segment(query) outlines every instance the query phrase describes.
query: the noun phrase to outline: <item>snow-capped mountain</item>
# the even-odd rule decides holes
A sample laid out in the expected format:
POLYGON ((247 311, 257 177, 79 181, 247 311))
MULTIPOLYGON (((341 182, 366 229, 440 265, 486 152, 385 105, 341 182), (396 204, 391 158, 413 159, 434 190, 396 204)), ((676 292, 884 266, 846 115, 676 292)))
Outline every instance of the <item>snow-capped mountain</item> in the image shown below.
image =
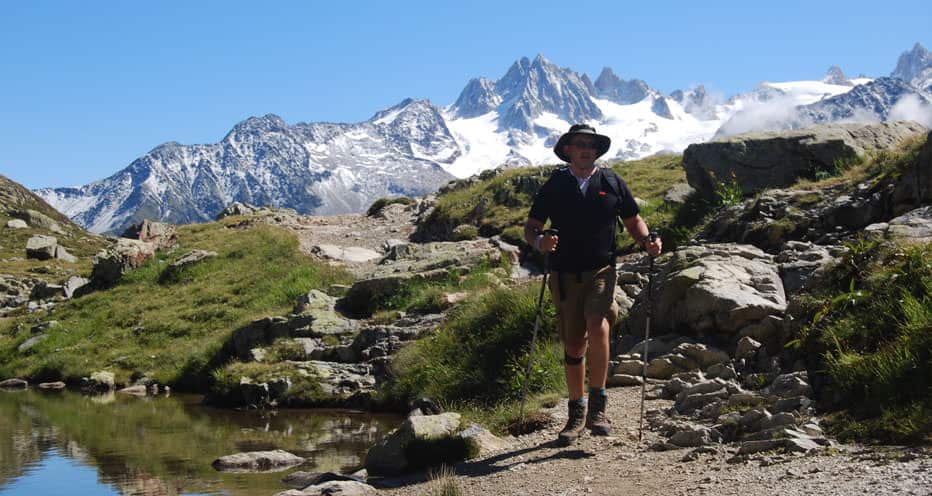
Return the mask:
POLYGON ((157 219, 177 223, 201 222, 213 219, 220 210, 233 201, 293 208, 302 213, 336 213, 365 210, 376 197, 425 194, 434 191, 454 177, 443 169, 460 155, 459 146, 452 137, 438 109, 426 101, 406 100, 360 124, 301 123, 289 126, 276 115, 248 119, 236 125, 218 144, 187 146, 172 142, 161 145, 110 177, 79 188, 40 189, 37 193, 66 215, 95 232, 118 231, 144 218, 157 219))
POLYGON ((357 124, 303 123, 288 125, 275 115, 248 119, 236 125, 218 144, 185 146, 173 142, 161 145, 110 177, 79 188, 42 189, 36 192, 56 208, 95 232, 116 231, 144 217, 182 223, 210 220, 231 201, 295 208, 298 212, 322 214, 361 211, 380 196, 415 195, 433 191, 452 177, 464 177, 502 165, 519 166, 557 162, 551 147, 572 123, 587 122, 612 138, 608 159, 631 159, 659 153, 680 152, 689 144, 747 131, 802 127, 807 124, 836 121, 917 119, 932 127, 932 109, 928 87, 932 84, 932 56, 919 44, 901 56, 891 77, 849 79, 840 68, 832 66, 821 81, 763 82, 753 91, 728 98, 710 96, 702 85, 665 96, 641 79, 623 79, 605 67, 594 82, 588 76, 554 64, 541 56, 517 60, 498 81, 482 77, 470 80, 454 103, 441 109, 426 101, 408 99, 357 124))

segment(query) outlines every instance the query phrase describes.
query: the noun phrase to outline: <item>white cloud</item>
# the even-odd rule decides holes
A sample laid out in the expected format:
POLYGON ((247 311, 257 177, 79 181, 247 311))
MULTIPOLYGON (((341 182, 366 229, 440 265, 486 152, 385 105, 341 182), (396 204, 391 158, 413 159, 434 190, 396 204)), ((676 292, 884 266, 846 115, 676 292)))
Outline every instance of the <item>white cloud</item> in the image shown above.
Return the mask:
POLYGON ((892 121, 905 120, 910 120, 915 121, 927 127, 932 127, 932 105, 921 100, 918 95, 912 94, 908 94, 898 100, 891 110, 888 119, 892 121))

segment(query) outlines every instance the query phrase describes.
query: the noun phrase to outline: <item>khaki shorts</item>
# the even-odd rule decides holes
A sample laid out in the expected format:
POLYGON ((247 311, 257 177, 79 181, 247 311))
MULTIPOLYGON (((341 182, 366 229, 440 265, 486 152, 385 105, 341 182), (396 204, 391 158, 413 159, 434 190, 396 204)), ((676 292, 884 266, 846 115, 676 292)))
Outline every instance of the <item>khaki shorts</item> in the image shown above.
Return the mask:
POLYGON ((562 272, 562 285, 560 280, 561 274, 557 272, 551 272, 549 286, 553 302, 557 310, 558 329, 561 340, 566 343, 568 339, 577 343, 586 337, 586 318, 602 316, 608 319, 609 325, 612 326, 617 318, 619 309, 614 300, 614 291, 616 280, 616 272, 613 267, 606 266, 599 269, 582 273, 562 272))

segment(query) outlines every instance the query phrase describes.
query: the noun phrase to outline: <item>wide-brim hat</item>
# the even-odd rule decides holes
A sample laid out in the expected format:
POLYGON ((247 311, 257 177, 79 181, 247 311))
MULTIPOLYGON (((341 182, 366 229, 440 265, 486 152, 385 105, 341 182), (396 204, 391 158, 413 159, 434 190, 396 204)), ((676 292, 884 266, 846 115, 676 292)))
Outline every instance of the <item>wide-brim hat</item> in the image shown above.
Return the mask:
POLYGON ((611 143, 611 139, 607 136, 596 133, 595 127, 584 124, 576 124, 571 126, 568 132, 562 135, 554 146, 554 153, 563 161, 568 163, 572 160, 563 152, 564 145, 568 144, 570 139, 575 135, 582 135, 589 136, 595 139, 597 146, 597 158, 603 155, 609 150, 611 143))

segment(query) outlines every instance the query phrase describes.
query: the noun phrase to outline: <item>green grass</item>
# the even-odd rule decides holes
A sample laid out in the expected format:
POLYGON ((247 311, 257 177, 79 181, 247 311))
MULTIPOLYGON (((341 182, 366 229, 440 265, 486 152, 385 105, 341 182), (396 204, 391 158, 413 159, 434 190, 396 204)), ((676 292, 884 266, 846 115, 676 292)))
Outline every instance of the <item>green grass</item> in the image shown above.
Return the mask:
MULTIPOLYGON (((393 362, 394 380, 388 388, 388 395, 405 402, 416 397, 427 396, 446 404, 469 409, 504 409, 520 397, 534 324, 536 301, 539 289, 535 284, 513 289, 495 290, 475 295, 452 311, 447 321, 435 334, 419 340, 403 349, 393 362)), ((528 390, 530 394, 563 391, 562 349, 554 337, 554 312, 548 301, 541 321, 528 390)))
MULTIPOLYGON (((493 177, 480 178, 473 184, 441 194, 432 212, 419 230, 423 233, 432 232, 433 236, 421 236, 449 240, 454 239, 454 227, 465 225, 475 226, 479 235, 486 236, 501 234, 504 239, 528 252, 529 248, 523 239, 523 229, 534 195, 557 166, 544 166, 506 170, 493 177)), ((634 195, 647 203, 641 209, 641 214, 650 225, 660 231, 662 236, 672 244, 682 243, 694 234, 711 209, 708 205, 695 201, 682 205, 667 205, 662 199, 673 184, 685 182, 685 172, 681 165, 682 155, 662 155, 631 161, 607 164, 623 178, 634 195)), ((619 233, 619 248, 622 253, 635 252, 638 248, 626 234, 619 233)))
POLYGON ((507 279, 510 269, 507 259, 503 257, 496 262, 488 261, 467 272, 457 269, 450 269, 442 279, 429 281, 418 279, 410 279, 392 292, 371 299, 371 314, 385 318, 391 315, 384 312, 411 312, 423 314, 440 312, 450 307, 445 298, 445 294, 464 291, 475 292, 502 285, 502 278, 507 279))
POLYGON ((890 442, 932 442, 932 261, 932 244, 904 246, 861 241, 849 244, 849 252, 829 271, 827 287, 804 301, 812 323, 803 329, 801 342, 810 359, 810 366, 827 381, 822 397, 835 399, 831 406, 839 410, 833 430, 847 436, 890 442))
POLYGON ((379 214, 384 207, 393 204, 409 205, 415 201, 411 198, 407 197, 386 198, 378 198, 367 210, 366 215, 371 217, 379 214))
POLYGON ((284 229, 261 225, 247 230, 225 228, 235 217, 222 222, 179 227, 179 247, 169 254, 163 253, 123 278, 115 287, 63 303, 46 320, 57 320, 61 325, 48 333, 48 338, 24 354, 15 348, 29 337, 29 327, 41 319, 35 315, 0 321, 0 377, 23 376, 38 380, 61 379, 74 382, 96 370, 109 370, 115 373, 119 382, 126 382, 141 376, 151 377, 161 383, 202 390, 207 374, 223 357, 223 347, 234 329, 258 318, 289 313, 297 297, 312 288, 326 288, 329 284, 350 282, 351 276, 327 265, 317 263, 300 253, 297 239, 284 229), (163 278, 169 264, 192 249, 216 250, 218 256, 163 278))

